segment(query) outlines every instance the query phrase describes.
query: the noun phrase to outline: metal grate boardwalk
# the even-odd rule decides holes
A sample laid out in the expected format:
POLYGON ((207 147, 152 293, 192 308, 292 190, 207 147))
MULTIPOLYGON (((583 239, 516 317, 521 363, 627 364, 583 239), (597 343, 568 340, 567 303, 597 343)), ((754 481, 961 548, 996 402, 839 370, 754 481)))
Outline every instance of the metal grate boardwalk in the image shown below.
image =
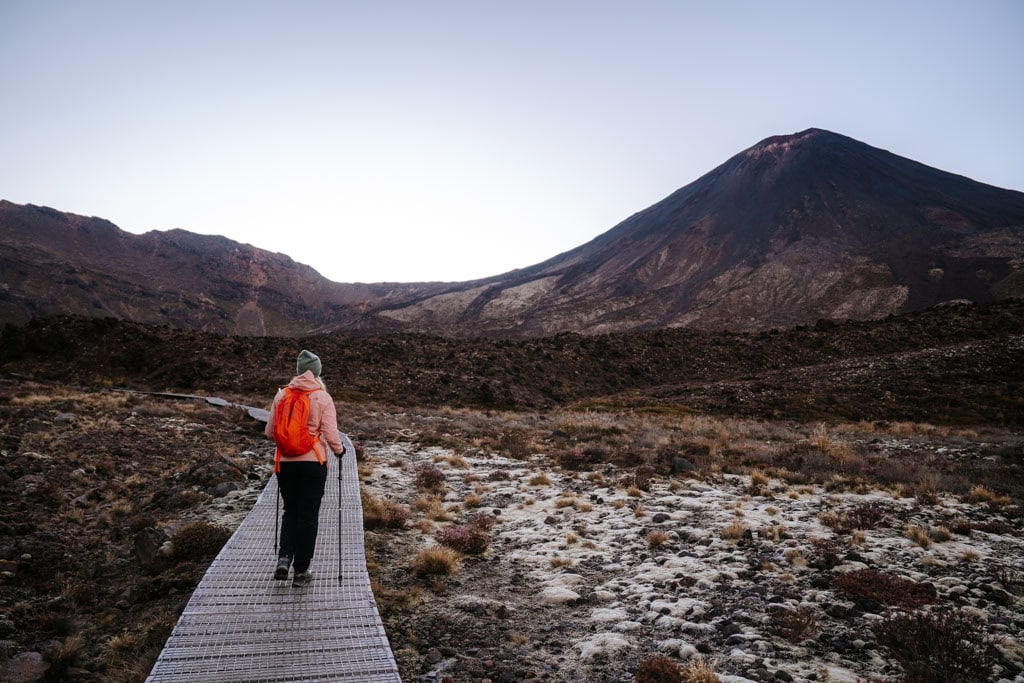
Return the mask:
POLYGON ((349 438, 343 435, 347 453, 342 462, 340 487, 333 460, 321 509, 318 541, 311 569, 315 579, 304 588, 293 588, 290 581, 273 581, 272 576, 276 561, 273 553, 277 480, 273 476, 244 521, 217 556, 191 598, 149 676, 147 682, 329 681, 400 682, 399 673, 374 601, 365 565, 361 508, 354 450, 349 438))

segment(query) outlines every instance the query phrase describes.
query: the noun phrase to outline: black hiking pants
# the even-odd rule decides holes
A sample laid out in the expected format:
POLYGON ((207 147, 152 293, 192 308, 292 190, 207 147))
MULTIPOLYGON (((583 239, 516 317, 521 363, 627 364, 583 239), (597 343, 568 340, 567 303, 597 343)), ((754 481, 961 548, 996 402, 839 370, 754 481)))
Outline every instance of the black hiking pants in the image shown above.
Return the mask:
POLYGON ((279 557, 292 559, 295 573, 305 572, 309 566, 314 553, 318 529, 318 516, 327 476, 327 467, 314 462, 282 462, 277 477, 284 506, 279 557))

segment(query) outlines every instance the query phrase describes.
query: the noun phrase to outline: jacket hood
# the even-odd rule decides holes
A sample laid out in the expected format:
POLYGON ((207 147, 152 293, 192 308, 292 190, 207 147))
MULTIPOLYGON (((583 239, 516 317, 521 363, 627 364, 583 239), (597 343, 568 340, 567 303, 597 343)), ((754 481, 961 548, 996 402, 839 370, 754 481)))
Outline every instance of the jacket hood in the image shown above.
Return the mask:
POLYGON ((289 382, 288 387, 304 391, 310 391, 323 388, 320 383, 309 369, 303 373, 295 377, 289 382))

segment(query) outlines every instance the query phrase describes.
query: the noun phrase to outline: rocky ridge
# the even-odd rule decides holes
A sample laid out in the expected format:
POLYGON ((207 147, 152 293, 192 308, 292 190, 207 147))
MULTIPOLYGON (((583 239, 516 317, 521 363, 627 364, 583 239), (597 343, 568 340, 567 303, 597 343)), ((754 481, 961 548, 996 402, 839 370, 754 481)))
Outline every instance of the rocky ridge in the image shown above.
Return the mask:
POLYGON ((0 201, 0 321, 22 323, 35 316, 70 313, 118 318, 233 334, 280 335, 335 331, 382 333, 405 331, 455 337, 537 338, 565 332, 596 334, 681 327, 709 330, 757 331, 825 320, 867 319, 918 310, 956 299, 983 303, 1024 294, 1024 193, 989 186, 906 159, 833 132, 813 128, 796 134, 767 138, 582 246, 530 267, 471 282, 336 284, 286 257, 218 237, 205 237, 178 230, 131 236, 106 221, 0 201))

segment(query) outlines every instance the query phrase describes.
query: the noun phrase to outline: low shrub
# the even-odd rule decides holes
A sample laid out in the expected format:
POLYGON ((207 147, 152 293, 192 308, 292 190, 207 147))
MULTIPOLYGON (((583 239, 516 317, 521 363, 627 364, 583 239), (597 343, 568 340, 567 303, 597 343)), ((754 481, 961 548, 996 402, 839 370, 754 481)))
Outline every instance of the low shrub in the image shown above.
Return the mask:
POLYGON ((809 540, 814 553, 812 565, 816 567, 829 570, 839 565, 842 561, 841 554, 845 552, 845 547, 835 538, 826 539, 814 537, 809 540))
POLYGON ((663 656, 658 656, 643 660, 639 664, 635 676, 636 683, 683 683, 683 678, 679 666, 673 659, 663 656))
POLYGON ((199 521, 183 525, 172 537, 172 546, 171 559, 177 562, 188 561, 207 561, 213 559, 231 535, 230 530, 210 523, 206 521, 199 521))
POLYGON ((465 554, 478 555, 486 551, 489 544, 489 538, 485 532, 477 527, 465 525, 444 527, 435 534, 437 541, 443 545, 465 554))
POLYGON ((875 601, 884 605, 898 607, 909 611, 936 602, 936 590, 931 584, 920 584, 908 579, 870 569, 861 569, 839 575, 833 581, 833 586, 855 598, 875 601))
POLYGON ((428 490, 438 490, 443 488, 446 477, 442 471, 432 464, 427 463, 417 466, 415 472, 414 483, 418 488, 428 490))
POLYGON ((567 470, 579 471, 589 469, 591 462, 590 456, 585 453, 579 448, 562 451, 558 453, 557 458, 559 466, 567 470))
POLYGON ((652 467, 644 464, 643 466, 637 467, 634 473, 634 485, 639 489, 643 491, 651 491, 652 480, 656 473, 655 469, 652 467))
POLYGON ((802 607, 795 609, 779 609, 772 612, 771 617, 771 629, 774 634, 792 643, 798 643, 813 636, 817 632, 818 624, 818 617, 814 609, 809 607, 802 607))
POLYGON ((365 529, 378 529, 382 528, 397 529, 403 529, 410 516, 409 509, 392 501, 379 499, 365 492, 361 492, 363 515, 363 525, 365 529))
POLYGON ((851 529, 873 529, 881 525, 886 519, 886 510, 884 506, 877 502, 872 502, 859 505, 843 514, 845 519, 851 529))
POLYGON ((469 527, 478 529, 485 532, 490 531, 495 525, 497 521, 493 515, 481 512, 469 516, 466 523, 469 527))
POLYGON ((498 448, 505 456, 519 460, 525 460, 529 458, 531 454, 530 440, 527 431, 520 429, 514 429, 502 433, 498 440, 498 448))
POLYGON ((837 533, 847 533, 859 529, 874 529, 886 521, 886 510, 882 505, 876 502, 862 504, 849 510, 841 512, 824 512, 819 515, 819 520, 823 525, 831 528, 837 533))
POLYGON ((979 683, 989 680, 996 657, 995 649, 980 620, 961 611, 948 609, 935 611, 893 615, 874 626, 874 633, 880 645, 889 649, 903 668, 907 683, 979 683))

